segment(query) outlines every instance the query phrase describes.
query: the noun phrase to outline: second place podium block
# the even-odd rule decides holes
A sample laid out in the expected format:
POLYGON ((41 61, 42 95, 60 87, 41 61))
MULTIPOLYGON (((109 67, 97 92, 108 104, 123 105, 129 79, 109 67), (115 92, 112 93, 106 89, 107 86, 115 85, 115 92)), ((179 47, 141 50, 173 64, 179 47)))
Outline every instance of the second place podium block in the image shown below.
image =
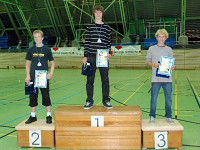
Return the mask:
POLYGON ((84 110, 82 106, 61 106, 55 111, 55 115, 56 129, 55 134, 56 148, 65 149, 141 149, 141 134, 142 112, 139 106, 116 106, 112 109, 108 110, 102 106, 96 106, 88 110, 84 110))
POLYGON ((25 120, 18 125, 16 127, 18 138, 18 147, 47 147, 54 148, 55 146, 55 126, 54 122, 51 124, 46 124, 46 120, 44 119, 39 119, 39 120, 30 124, 25 124, 25 120))

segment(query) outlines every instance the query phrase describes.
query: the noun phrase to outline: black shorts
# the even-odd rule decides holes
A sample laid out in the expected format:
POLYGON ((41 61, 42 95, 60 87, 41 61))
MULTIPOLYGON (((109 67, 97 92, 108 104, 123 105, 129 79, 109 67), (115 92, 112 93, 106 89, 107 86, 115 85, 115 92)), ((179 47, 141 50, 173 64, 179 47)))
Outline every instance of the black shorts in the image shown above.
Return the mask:
MULTIPOLYGON (((40 88, 40 89, 42 96, 42 105, 45 106, 51 106, 51 102, 49 92, 49 82, 47 82, 47 88, 40 88)), ((36 88, 36 93, 34 93, 29 96, 30 100, 29 105, 30 107, 34 107, 38 106, 38 88, 36 88)))

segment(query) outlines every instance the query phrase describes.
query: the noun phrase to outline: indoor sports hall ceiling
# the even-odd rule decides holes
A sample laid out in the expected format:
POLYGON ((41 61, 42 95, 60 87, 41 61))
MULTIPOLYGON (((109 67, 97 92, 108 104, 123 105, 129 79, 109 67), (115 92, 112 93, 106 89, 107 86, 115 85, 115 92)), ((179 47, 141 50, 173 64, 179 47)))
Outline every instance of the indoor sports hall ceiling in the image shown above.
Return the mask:
MULTIPOLYGON (((143 20, 146 22, 159 22, 160 18, 164 17, 167 18, 174 18, 178 21, 183 21, 183 35, 185 30, 192 29, 197 30, 200 26, 200 0, 132 0, 0 0, 0 36, 13 35, 17 36, 20 40, 24 36, 32 37, 33 30, 38 29, 42 29, 45 33, 45 35, 59 37, 61 41, 68 40, 73 40, 79 38, 79 34, 84 32, 85 28, 87 24, 93 21, 92 8, 96 5, 100 5, 104 6, 105 10, 104 22, 110 25, 113 30, 113 34, 116 34, 118 36, 125 37, 130 34, 130 23, 133 21, 143 20)), ((136 28, 136 33, 138 33, 140 29, 136 28)))

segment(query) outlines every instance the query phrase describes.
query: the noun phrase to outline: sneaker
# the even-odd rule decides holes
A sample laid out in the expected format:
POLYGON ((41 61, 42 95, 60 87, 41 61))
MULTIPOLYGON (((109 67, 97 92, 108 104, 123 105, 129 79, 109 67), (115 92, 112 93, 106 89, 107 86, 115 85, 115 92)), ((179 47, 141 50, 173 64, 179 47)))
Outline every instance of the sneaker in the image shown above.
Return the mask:
POLYGON ((172 118, 166 118, 166 121, 170 124, 174 124, 174 120, 173 122, 172 118))
POLYGON ((113 108, 111 104, 110 105, 110 101, 107 101, 103 102, 104 107, 106 107, 108 109, 112 109, 113 108))
POLYGON ((154 124, 155 122, 155 118, 151 116, 149 122, 149 123, 154 124))
POLYGON ((47 124, 51 124, 52 122, 52 116, 47 116, 46 118, 46 122, 47 124))
POLYGON ((30 116, 29 118, 25 123, 25 124, 29 124, 33 122, 37 121, 37 117, 34 117, 30 116))
POLYGON ((93 107, 93 102, 87 101, 85 106, 84 107, 85 110, 87 110, 93 107))

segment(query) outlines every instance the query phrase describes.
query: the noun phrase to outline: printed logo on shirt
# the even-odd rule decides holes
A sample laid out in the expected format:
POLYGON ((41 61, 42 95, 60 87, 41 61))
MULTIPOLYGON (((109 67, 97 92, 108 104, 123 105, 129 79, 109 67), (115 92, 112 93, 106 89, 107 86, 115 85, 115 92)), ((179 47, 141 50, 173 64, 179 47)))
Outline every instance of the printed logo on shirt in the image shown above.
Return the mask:
POLYGON ((33 53, 33 57, 39 57, 37 56, 41 57, 44 57, 44 54, 42 53, 33 53))

